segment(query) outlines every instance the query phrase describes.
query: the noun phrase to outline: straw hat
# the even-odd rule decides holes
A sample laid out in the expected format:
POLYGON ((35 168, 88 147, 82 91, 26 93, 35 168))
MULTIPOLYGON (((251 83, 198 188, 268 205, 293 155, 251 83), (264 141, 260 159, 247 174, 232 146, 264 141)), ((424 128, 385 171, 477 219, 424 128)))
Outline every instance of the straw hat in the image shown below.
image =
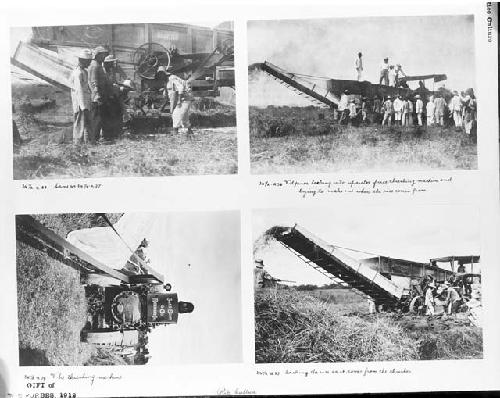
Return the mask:
POLYGON ((109 51, 105 48, 102 46, 97 46, 93 51, 95 57, 97 54, 104 53, 109 53, 109 51))
POLYGON ((106 56, 103 62, 106 63, 114 62, 118 60, 111 54, 106 56))
POLYGON ((89 60, 92 60, 93 56, 91 51, 87 49, 82 49, 78 56, 79 59, 89 60))

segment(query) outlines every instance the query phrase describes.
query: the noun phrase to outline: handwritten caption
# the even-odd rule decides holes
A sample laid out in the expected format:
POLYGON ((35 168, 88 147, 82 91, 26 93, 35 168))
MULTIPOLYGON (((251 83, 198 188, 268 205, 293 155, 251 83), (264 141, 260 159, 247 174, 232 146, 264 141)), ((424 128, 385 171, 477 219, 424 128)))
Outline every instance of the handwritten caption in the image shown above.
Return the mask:
POLYGON ((258 183, 258 188, 266 190, 291 190, 303 198, 316 197, 330 195, 344 195, 348 194, 363 195, 406 195, 410 196, 428 192, 438 185, 450 185, 454 178, 450 176, 443 178, 436 178, 432 177, 424 178, 401 178, 393 177, 385 179, 365 179, 367 178, 355 179, 351 178, 347 179, 340 178, 336 179, 318 179, 314 178, 294 179, 260 180, 258 183))
POLYGON ((24 378, 26 382, 26 388, 31 389, 56 389, 58 384, 63 383, 66 387, 68 382, 72 383, 81 382, 87 383, 93 386, 98 381, 102 381, 107 382, 112 381, 121 380, 122 376, 114 372, 98 375, 86 372, 74 372, 64 373, 60 372, 56 373, 51 372, 47 375, 24 374, 24 378))
POLYGON ((374 367, 350 367, 344 368, 318 369, 314 368, 306 370, 302 369, 290 369, 270 371, 266 370, 257 370, 256 372, 257 376, 275 377, 296 375, 306 377, 324 375, 356 375, 364 377, 372 375, 392 375, 411 374, 411 370, 404 368, 398 368, 394 367, 390 368, 380 367, 382 368, 374 367))
POLYGON ((63 183, 57 182, 48 184, 47 182, 41 183, 33 183, 22 183, 20 187, 24 190, 40 191, 52 189, 57 190, 97 190, 103 187, 103 184, 99 183, 63 183))

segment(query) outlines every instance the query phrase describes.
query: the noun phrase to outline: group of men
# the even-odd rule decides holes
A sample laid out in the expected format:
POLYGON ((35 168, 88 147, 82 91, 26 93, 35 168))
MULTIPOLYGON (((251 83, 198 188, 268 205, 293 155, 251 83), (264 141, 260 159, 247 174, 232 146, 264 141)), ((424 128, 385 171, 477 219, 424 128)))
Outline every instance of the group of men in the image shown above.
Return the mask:
POLYGON ((439 284, 430 276, 428 276, 421 281, 421 289, 424 295, 423 306, 426 315, 434 315, 436 312, 436 306, 441 305, 447 314, 451 314, 459 312, 461 306, 465 301, 464 297, 466 293, 470 293, 470 286, 465 286, 462 281, 452 277, 447 281, 439 284))
MULTIPOLYGON (((391 65, 389 63, 389 58, 385 57, 380 67, 380 75, 379 84, 383 84, 392 87, 401 87, 405 85, 403 77, 407 77, 403 70, 401 64, 391 65)), ((355 75, 357 80, 360 81, 363 79, 363 56, 361 52, 359 52, 357 57, 355 60, 355 75)))
MULTIPOLYGON (((105 47, 99 46, 92 51, 86 49, 82 50, 78 56, 78 63, 72 73, 70 79, 72 104, 74 117, 73 132, 73 144, 94 144, 98 141, 111 142, 122 134, 124 114, 129 92, 136 90, 133 80, 126 79, 119 83, 116 78, 117 70, 117 59, 111 55, 105 47)), ((192 97, 190 85, 188 81, 170 73, 160 66, 157 74, 164 74, 165 94, 169 97, 174 133, 178 132, 179 128, 186 128, 189 135, 193 133, 189 121, 189 110, 192 97)))
POLYGON ((415 125, 422 126, 445 126, 448 118, 452 119, 455 127, 459 129, 463 128, 467 134, 471 134, 476 117, 477 102, 471 89, 460 94, 454 90, 452 98, 447 105, 445 98, 439 94, 429 96, 425 105, 423 100, 419 94, 413 96, 388 96, 384 99, 378 96, 370 100, 366 97, 362 97, 358 102, 349 95, 349 91, 345 90, 340 99, 338 109, 340 113, 340 123, 355 125, 360 122, 368 123, 370 113, 372 122, 383 125, 411 126, 415 125))
POLYGON ((95 144, 98 140, 111 141, 121 134, 125 101, 130 91, 134 90, 134 85, 132 81, 126 80, 117 85, 116 76, 116 60, 103 46, 98 46, 93 52, 87 49, 82 50, 78 56, 78 63, 72 73, 70 81, 72 102, 74 118, 73 133, 73 144, 95 144))

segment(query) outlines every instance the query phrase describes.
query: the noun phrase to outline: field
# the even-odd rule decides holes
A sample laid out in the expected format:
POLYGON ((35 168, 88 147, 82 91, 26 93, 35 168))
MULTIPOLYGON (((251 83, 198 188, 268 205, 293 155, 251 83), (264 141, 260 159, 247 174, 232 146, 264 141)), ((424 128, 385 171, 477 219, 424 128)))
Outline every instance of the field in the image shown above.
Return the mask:
MULTIPOLYGON (((18 241, 17 246, 17 287, 19 354, 20 365, 35 366, 78 365, 87 365, 98 364, 107 360, 115 363, 122 358, 80 341, 80 333, 87 319, 87 305, 84 288, 80 283, 80 274, 73 269, 51 258, 46 254, 18 241)), ((35 216, 41 223, 62 236, 74 229, 102 225, 92 214, 68 214, 66 215, 39 215, 35 216)), ((118 214, 107 214, 113 223, 121 216, 118 214)))
POLYGON ((440 169, 477 169, 477 146, 474 138, 468 136, 462 131, 457 131, 451 127, 442 128, 438 127, 423 128, 415 127, 382 127, 378 125, 361 126, 357 127, 341 126, 335 121, 332 111, 314 107, 278 107, 270 106, 266 108, 250 107, 250 141, 252 174, 281 173, 299 173, 349 171, 355 172, 368 171, 410 171, 440 169))
POLYGON ((257 363, 285 363, 373 361, 392 361, 446 359, 463 359, 482 358, 482 330, 469 325, 466 320, 452 316, 426 317, 389 313, 369 314, 367 301, 345 290, 330 289, 327 291, 301 292, 289 287, 289 289, 263 289, 255 293, 255 354, 257 363))
POLYGON ((195 135, 189 138, 184 134, 170 135, 169 120, 159 123, 148 123, 141 121, 124 130, 125 134, 111 144, 101 144, 83 147, 75 147, 72 143, 72 114, 69 95, 46 85, 25 84, 13 86, 14 119, 21 135, 22 144, 14 146, 14 179, 73 178, 123 176, 156 176, 222 174, 237 174, 237 156, 236 117, 234 107, 203 100, 196 104, 190 117, 195 135), (55 103, 42 109, 33 109, 28 106, 28 98, 37 99, 44 97, 55 99, 55 103))

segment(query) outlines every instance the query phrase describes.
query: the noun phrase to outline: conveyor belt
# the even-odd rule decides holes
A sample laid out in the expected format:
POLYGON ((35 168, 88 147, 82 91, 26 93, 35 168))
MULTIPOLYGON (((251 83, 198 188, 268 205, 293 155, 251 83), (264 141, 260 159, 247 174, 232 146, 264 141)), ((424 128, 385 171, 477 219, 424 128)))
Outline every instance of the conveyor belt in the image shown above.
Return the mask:
POLYGON ((299 258, 331 279, 343 281, 340 285, 353 288, 363 293, 373 299, 376 304, 383 304, 394 305, 400 300, 403 294, 403 289, 398 286, 390 280, 368 266, 348 256, 339 249, 333 247, 298 225, 297 225, 279 234, 276 239, 294 252, 299 258))

